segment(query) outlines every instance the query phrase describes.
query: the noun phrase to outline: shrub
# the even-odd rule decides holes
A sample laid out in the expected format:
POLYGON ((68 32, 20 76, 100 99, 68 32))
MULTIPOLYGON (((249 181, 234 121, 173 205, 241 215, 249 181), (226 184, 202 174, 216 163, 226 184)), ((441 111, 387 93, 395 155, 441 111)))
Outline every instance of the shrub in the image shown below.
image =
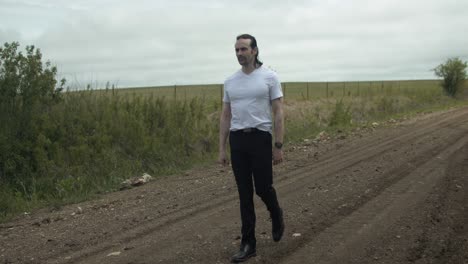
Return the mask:
POLYGON ((41 133, 47 125, 47 119, 51 108, 61 101, 60 93, 66 80, 62 80, 58 86, 56 80, 57 68, 51 66, 50 62, 42 63, 42 53, 33 46, 26 46, 26 55, 18 51, 19 44, 15 42, 10 44, 6 42, 0 50, 0 121, 1 125, 0 132, 0 184, 6 184, 12 186, 14 195, 31 193, 37 176, 36 172, 42 171, 47 164, 43 162, 47 155, 43 150, 50 147, 50 140, 41 133))
POLYGON ((352 120, 352 114, 350 110, 350 107, 346 107, 343 101, 344 100, 341 100, 336 102, 334 110, 331 115, 329 123, 330 128, 331 127, 336 127, 340 128, 341 127, 345 127, 350 125, 352 120))
POLYGON ((443 78, 443 80, 441 85, 445 92, 448 96, 455 97, 461 89, 462 86, 466 78, 466 74, 467 62, 464 62, 458 58, 450 58, 443 64, 441 64, 434 69, 436 76, 443 78))

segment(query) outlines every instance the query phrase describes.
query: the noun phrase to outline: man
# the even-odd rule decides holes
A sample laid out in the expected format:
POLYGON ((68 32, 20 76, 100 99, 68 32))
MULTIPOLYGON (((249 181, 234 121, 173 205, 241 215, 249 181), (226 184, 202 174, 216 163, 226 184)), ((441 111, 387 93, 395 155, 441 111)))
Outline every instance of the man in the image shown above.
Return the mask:
POLYGON ((242 237, 240 249, 232 258, 231 262, 242 262, 256 255, 256 247, 255 228, 256 218, 253 199, 254 185, 256 194, 262 199, 270 213, 272 221, 272 237, 275 242, 281 241, 284 231, 283 212, 279 205, 276 192, 272 185, 273 181, 272 164, 280 164, 283 159, 282 145, 283 145, 284 128, 281 84, 278 79, 275 72, 262 66, 262 62, 258 60, 259 51, 256 40, 253 36, 246 34, 237 37, 235 48, 236 55, 241 69, 225 80, 224 87, 223 107, 220 121, 219 162, 225 166, 229 164, 226 151, 226 144, 229 136, 232 166, 239 194, 242 225, 241 231, 242 237), (274 146, 272 142, 272 131, 274 135, 274 146), (274 116, 274 123, 271 116, 272 112, 274 116))

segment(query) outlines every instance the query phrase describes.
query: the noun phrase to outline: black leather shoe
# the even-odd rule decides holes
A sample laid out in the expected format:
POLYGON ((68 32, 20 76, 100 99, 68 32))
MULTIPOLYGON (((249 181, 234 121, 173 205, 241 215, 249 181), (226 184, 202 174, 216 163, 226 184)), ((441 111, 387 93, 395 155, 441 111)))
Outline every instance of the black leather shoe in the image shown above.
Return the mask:
POLYGON ((283 235, 285 227, 284 222, 282 209, 280 209, 279 213, 276 217, 272 217, 272 236, 274 241, 276 242, 280 241, 283 235))
POLYGON ((236 254, 232 256, 231 261, 232 263, 236 263, 243 262, 247 260, 252 257, 255 257, 256 255, 256 247, 250 244, 244 244, 246 245, 241 245, 240 249, 236 254))

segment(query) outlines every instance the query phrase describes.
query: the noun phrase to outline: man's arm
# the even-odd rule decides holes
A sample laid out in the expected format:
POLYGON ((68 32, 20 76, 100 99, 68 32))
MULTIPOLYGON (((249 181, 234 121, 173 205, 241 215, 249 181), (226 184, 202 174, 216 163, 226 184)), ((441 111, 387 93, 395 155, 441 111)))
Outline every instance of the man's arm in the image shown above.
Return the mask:
MULTIPOLYGON (((273 100, 272 101, 272 109, 274 117, 274 143, 279 143, 283 144, 284 134, 284 120, 283 107, 282 98, 278 98, 273 100)), ((273 149, 273 164, 275 165, 281 163, 283 160, 283 153, 281 148, 278 148, 274 146, 273 149)))
POLYGON ((228 165, 229 163, 228 159, 227 158, 226 148, 227 140, 229 133, 231 118, 232 118, 231 109, 230 103, 228 103, 224 102, 222 112, 220 118, 219 144, 219 155, 218 162, 224 166, 228 165))

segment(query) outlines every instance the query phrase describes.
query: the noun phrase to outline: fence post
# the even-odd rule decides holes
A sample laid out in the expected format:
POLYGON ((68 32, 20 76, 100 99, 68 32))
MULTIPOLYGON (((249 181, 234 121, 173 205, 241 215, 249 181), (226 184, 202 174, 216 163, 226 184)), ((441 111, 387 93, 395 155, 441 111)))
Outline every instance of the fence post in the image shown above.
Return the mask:
POLYGON ((307 82, 307 100, 309 100, 309 82, 307 82))
POLYGON ((358 86, 358 97, 360 97, 360 82, 359 81, 357 82, 358 86))
POLYGON ((174 99, 176 102, 177 98, 177 85, 174 85, 174 99))
POLYGON ((327 100, 329 97, 329 89, 328 84, 329 84, 327 80, 326 85, 326 96, 327 100))
POLYGON ((220 95, 221 103, 223 100, 224 95, 223 90, 223 84, 220 84, 220 95))
POLYGON ((286 83, 283 83, 283 98, 285 101, 286 97, 286 83))

